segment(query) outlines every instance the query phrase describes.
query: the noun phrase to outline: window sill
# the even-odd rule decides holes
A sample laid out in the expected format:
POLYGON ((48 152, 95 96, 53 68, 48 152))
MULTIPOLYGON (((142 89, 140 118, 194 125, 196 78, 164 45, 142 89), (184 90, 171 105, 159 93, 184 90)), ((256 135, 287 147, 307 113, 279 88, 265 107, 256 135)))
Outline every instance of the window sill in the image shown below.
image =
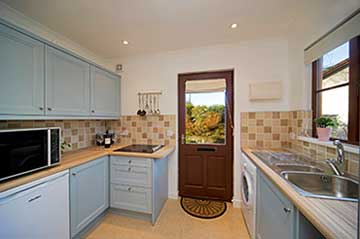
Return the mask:
MULTIPOLYGON (((320 141, 316 138, 310 137, 298 136, 297 139, 301 141, 310 143, 324 146, 332 148, 336 148, 336 146, 334 146, 332 141, 320 141)), ((360 154, 360 147, 358 146, 347 144, 343 143, 345 151, 351 153, 356 154, 360 154)))

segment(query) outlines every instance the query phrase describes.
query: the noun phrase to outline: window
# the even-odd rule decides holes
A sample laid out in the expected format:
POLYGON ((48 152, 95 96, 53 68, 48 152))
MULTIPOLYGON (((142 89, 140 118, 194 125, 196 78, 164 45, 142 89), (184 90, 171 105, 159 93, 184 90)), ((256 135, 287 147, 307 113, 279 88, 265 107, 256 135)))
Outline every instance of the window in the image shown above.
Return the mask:
POLYGON ((186 81, 185 85, 186 91, 186 113, 185 142, 188 144, 225 144, 226 133, 225 128, 226 130, 226 79, 210 79, 208 80, 196 80, 186 81))
MULTIPOLYGON (((358 93, 359 89, 360 75, 360 35, 327 53, 317 60, 313 62, 312 68, 313 72, 312 94, 313 118, 325 115, 335 117, 339 120, 339 125, 332 133, 332 138, 355 144, 359 143, 359 114, 360 98, 358 93)), ((313 136, 316 136, 316 126, 314 122, 313 129, 313 136)))

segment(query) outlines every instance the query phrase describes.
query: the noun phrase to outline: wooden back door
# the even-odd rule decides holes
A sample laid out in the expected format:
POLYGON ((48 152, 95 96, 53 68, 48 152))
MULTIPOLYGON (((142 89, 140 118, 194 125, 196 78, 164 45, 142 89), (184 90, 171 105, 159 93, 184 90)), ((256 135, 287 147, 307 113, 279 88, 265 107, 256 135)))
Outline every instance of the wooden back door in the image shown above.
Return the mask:
POLYGON ((178 93, 179 101, 178 106, 179 126, 178 130, 179 140, 179 192, 180 196, 231 201, 233 194, 233 70, 214 72, 179 74, 178 79, 178 93))

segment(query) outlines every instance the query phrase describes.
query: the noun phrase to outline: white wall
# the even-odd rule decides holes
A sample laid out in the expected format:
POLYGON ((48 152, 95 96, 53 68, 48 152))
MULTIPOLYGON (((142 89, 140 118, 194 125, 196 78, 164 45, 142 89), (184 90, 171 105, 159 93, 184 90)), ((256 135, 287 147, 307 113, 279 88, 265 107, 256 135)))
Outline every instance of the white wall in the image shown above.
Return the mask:
MULTIPOLYGON (((240 198, 240 188, 239 184, 240 180, 240 134, 239 130, 240 126, 240 112, 255 111, 263 111, 290 110, 291 96, 289 90, 290 85, 288 69, 288 47, 287 40, 279 38, 277 39, 265 39, 260 41, 246 42, 234 45, 221 45, 209 47, 183 50, 152 55, 138 56, 121 59, 115 59, 111 61, 113 65, 120 63, 123 64, 121 102, 122 110, 122 114, 127 115, 131 115, 135 114, 138 108, 137 101, 137 92, 141 91, 160 90, 163 92, 160 104, 162 113, 167 114, 177 114, 177 77, 179 73, 206 71, 210 71, 222 69, 234 69, 235 117, 235 135, 234 180, 234 197, 237 203, 240 198), (256 81, 276 81, 279 80, 283 82, 283 95, 281 100, 257 102, 250 102, 248 99, 249 83, 256 81)), ((177 150, 172 156, 169 163, 169 193, 171 197, 177 196, 178 188, 178 169, 177 150)))
POLYGON ((95 54, 89 50, 83 47, 77 43, 58 33, 37 22, 32 19, 13 9, 0 1, 0 18, 6 21, 11 24, 28 31, 46 40, 55 44, 71 51, 74 53, 111 71, 114 71, 115 67, 107 65, 107 61, 103 58, 95 54))

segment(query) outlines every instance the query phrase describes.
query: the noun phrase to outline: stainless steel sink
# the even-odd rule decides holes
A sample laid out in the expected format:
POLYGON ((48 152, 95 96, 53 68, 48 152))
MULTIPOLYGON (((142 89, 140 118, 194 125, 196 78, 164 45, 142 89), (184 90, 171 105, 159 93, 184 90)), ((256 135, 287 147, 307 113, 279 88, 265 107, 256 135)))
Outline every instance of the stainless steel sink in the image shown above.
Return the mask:
POLYGON ((301 194, 305 196, 322 198, 343 200, 352 201, 358 201, 358 182, 349 178, 340 176, 332 175, 327 175, 322 173, 306 172, 296 172, 282 171, 281 176, 291 183, 297 191, 301 194))
POLYGON ((297 164, 280 163, 276 163, 275 166, 279 168, 282 171, 293 171, 310 172, 324 172, 324 170, 314 166, 309 165, 297 164))

